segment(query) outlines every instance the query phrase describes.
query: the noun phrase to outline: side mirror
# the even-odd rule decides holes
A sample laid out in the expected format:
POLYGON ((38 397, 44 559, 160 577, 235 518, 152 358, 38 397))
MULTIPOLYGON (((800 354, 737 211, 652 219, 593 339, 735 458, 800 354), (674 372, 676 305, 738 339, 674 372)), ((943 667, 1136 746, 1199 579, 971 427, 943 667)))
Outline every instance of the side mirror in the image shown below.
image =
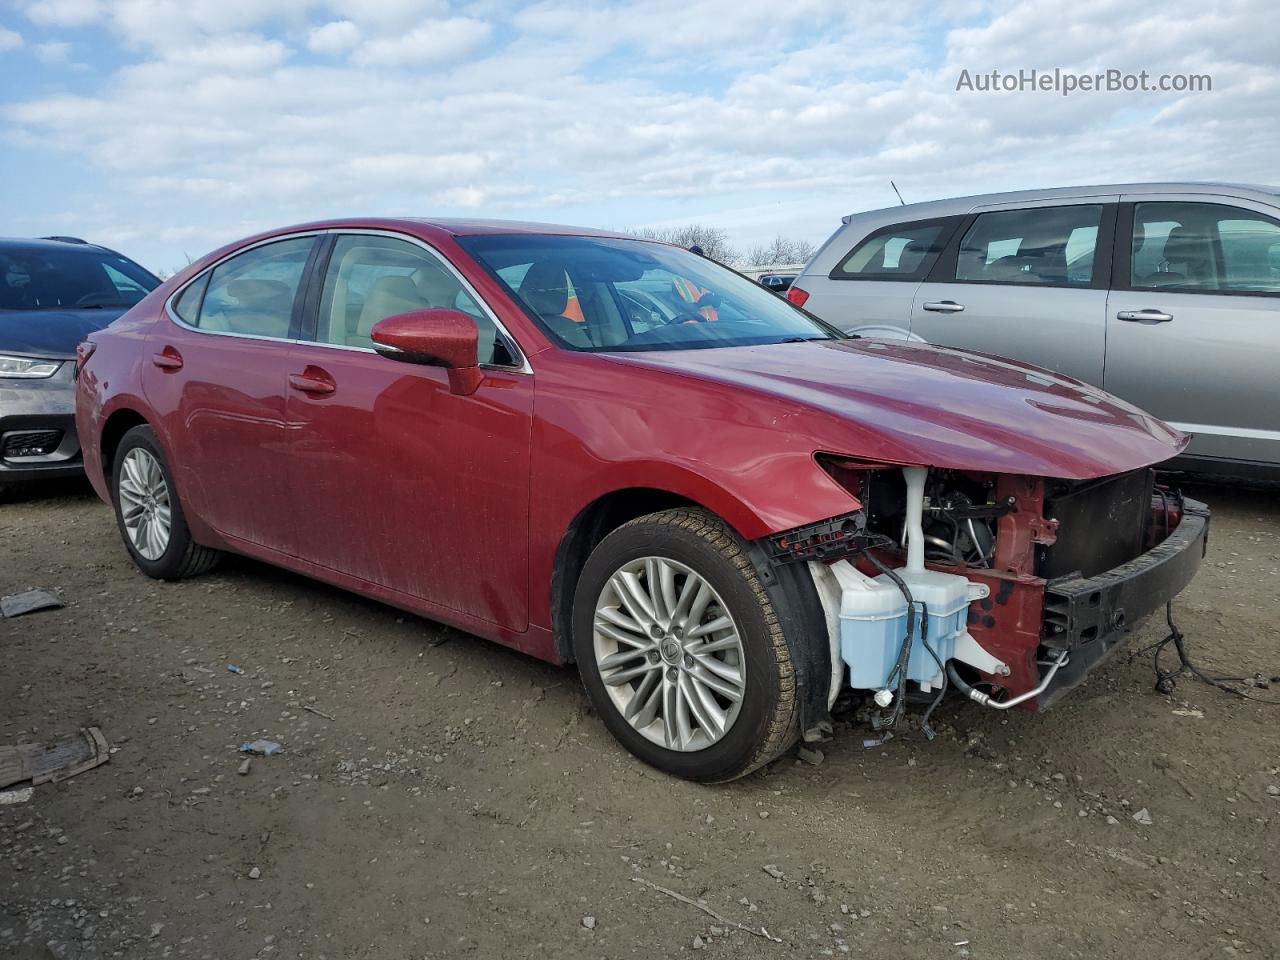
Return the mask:
POLYGON ((451 393, 466 395, 473 393, 484 379, 478 364, 478 329, 474 318, 459 310, 442 308, 417 310, 387 317, 375 324, 370 333, 374 348, 382 356, 403 362, 444 367, 448 369, 451 393))

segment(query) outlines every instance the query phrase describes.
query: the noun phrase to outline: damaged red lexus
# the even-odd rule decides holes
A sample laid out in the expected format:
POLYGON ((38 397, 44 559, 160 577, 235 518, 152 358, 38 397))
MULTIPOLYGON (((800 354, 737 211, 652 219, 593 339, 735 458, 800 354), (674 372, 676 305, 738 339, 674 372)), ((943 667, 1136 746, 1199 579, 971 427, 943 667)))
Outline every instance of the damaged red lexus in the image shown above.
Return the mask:
POLYGON ((325 222, 272 231, 220 249, 185 269, 79 348, 77 424, 93 486, 114 507, 126 549, 145 574, 171 580, 208 571, 226 550, 271 562, 558 663, 574 662, 607 728, 642 761, 694 781, 726 781, 752 771, 798 741, 828 737, 834 701, 852 690, 882 727, 956 689, 987 709, 1043 709, 1063 695, 1191 580, 1205 552, 1208 510, 1156 481, 1153 467, 1182 451, 1188 438, 1130 405, 1082 383, 1009 360, 923 345, 850 338, 716 262, 664 244, 587 230, 499 222, 368 219, 325 222))

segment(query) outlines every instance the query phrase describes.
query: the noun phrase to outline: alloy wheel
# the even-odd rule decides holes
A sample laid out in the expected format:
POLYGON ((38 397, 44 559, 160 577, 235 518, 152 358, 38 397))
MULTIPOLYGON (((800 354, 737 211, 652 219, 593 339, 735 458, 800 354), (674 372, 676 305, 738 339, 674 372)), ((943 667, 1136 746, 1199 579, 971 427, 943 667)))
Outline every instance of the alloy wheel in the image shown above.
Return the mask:
POLYGON ((692 568, 668 558, 650 556, 632 560, 617 569, 605 584, 596 603, 593 621, 593 644, 598 670, 611 700, 631 727, 659 746, 684 753, 705 749, 722 739, 736 721, 745 694, 746 662, 738 625, 716 590, 692 568))
POLYGON ((170 542, 172 518, 170 492, 158 459, 144 447, 134 447, 123 457, 118 482, 119 505, 123 527, 134 549, 146 560, 154 561, 163 556, 170 542))

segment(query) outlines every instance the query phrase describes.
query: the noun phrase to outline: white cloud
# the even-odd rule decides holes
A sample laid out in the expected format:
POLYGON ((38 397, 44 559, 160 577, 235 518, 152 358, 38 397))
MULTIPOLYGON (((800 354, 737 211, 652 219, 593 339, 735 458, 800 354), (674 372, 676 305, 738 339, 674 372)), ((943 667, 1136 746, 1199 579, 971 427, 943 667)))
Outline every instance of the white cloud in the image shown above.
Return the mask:
POLYGON ((216 79, 217 71, 252 73, 268 70, 283 62, 288 52, 287 48, 280 42, 253 35, 226 35, 202 44, 165 51, 166 58, 171 61, 180 62, 185 70, 196 68, 206 79, 216 79))
POLYGON ((103 4, 98 0, 25 0, 19 4, 25 14, 32 22, 45 26, 74 27, 90 23, 98 19, 102 12, 103 4))
POLYGON ((432 17, 438 17, 448 12, 449 6, 447 0, 378 0, 374 2, 367 0, 332 0, 328 5, 333 11, 363 27, 369 27, 377 31, 396 32, 407 30, 432 17))
POLYGON ((348 20, 337 20, 312 29, 308 35, 307 47, 314 52, 324 54, 341 54, 360 43, 360 30, 354 23, 348 20))
POLYGON ((725 224, 742 246, 792 231, 819 242, 845 212, 895 202, 887 181, 893 177, 909 200, 1040 185, 1171 177, 1270 181, 1280 136, 1272 119, 1280 81, 1274 54, 1280 31, 1260 0, 1245 0, 1229 15, 1194 0, 1167 0, 1155 21, 1118 0, 1089 0, 1065 10, 1054 0, 986 5, 911 0, 888 11, 857 0, 648 0, 643 7, 551 0, 512 13, 506 0, 476 0, 449 13, 443 2, 295 0, 106 0, 102 17, 129 42, 119 69, 93 90, 22 100, 0 113, 7 134, 26 150, 62 150, 105 178, 122 224, 159 239, 176 219, 201 225, 210 245, 261 226, 361 211, 466 211, 627 227, 641 220, 697 219, 725 224), (1213 73, 1212 94, 967 94, 954 91, 959 69, 1111 68, 1213 73), (335 57, 323 63, 291 55, 290 44, 335 57))
POLYGON ((60 41, 36 44, 34 48, 37 58, 46 63, 53 64, 64 64, 69 62, 71 47, 70 42, 60 41))
POLYGON ((10 50, 18 48, 23 45, 23 38, 19 33, 10 29, 0 26, 0 51, 10 50))
POLYGON ((356 49, 352 57, 353 62, 362 65, 424 66, 440 62, 460 60, 488 39, 491 27, 485 22, 467 17, 428 21, 403 34, 376 38, 366 42, 356 49))

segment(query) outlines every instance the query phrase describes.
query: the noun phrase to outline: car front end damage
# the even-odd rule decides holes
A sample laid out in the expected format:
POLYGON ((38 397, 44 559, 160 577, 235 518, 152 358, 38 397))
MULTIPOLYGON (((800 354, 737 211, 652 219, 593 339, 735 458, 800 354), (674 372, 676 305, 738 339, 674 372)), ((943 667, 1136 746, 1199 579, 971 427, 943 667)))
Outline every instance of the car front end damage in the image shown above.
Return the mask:
POLYGON ((818 688, 829 710, 843 690, 862 694, 879 708, 872 720, 883 727, 897 723, 909 698, 936 702, 951 688, 990 708, 1044 710, 1085 679, 1148 616, 1173 599, 1192 579, 1206 551, 1209 509, 1158 482, 1150 467, 1087 480, 1067 480, 872 463, 837 457, 819 457, 827 472, 857 498, 860 508, 850 514, 769 537, 765 548, 774 567, 807 567, 826 620, 827 655, 815 657, 804 727, 806 739, 818 739, 828 726, 818 688), (817 675, 825 667, 831 672, 825 686, 817 675))

